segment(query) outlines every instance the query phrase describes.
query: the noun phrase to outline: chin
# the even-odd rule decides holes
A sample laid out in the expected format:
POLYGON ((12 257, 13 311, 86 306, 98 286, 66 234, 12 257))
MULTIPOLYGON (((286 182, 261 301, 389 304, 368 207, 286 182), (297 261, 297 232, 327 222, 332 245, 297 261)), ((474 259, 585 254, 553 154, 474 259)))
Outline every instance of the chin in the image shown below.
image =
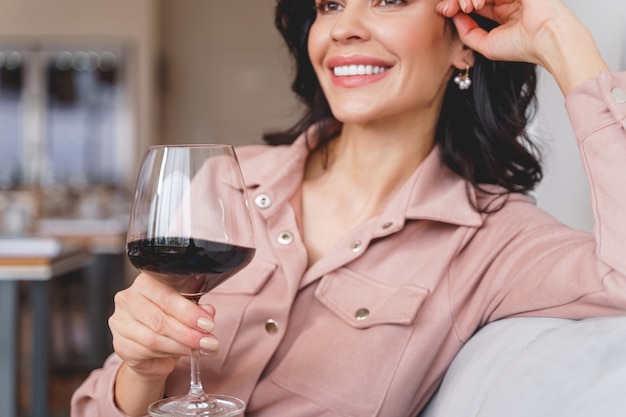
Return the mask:
POLYGON ((345 124, 347 123, 352 124, 364 124, 375 120, 381 117, 380 111, 374 111, 370 109, 368 110, 352 107, 352 108, 333 109, 333 114, 336 119, 345 124))

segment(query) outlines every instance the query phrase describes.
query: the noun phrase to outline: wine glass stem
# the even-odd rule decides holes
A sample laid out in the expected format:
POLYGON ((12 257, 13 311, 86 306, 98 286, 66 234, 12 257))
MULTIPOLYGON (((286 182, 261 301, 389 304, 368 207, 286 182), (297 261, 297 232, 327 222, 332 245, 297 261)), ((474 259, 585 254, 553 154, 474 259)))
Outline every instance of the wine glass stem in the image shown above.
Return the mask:
POLYGON ((200 354, 198 349, 192 349, 190 361, 191 361, 191 378, 189 396, 197 398, 201 398, 205 396, 200 376, 200 354))

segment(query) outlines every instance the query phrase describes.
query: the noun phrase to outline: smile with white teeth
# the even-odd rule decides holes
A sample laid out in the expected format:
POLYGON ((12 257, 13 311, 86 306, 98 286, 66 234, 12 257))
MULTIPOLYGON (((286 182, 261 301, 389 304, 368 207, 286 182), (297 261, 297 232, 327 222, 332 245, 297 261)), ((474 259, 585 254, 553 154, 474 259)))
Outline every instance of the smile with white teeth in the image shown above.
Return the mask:
POLYGON ((334 75, 338 77, 346 76, 367 75, 374 75, 382 73, 388 70, 389 67, 376 66, 370 65, 354 64, 352 65, 337 66, 333 68, 334 75))

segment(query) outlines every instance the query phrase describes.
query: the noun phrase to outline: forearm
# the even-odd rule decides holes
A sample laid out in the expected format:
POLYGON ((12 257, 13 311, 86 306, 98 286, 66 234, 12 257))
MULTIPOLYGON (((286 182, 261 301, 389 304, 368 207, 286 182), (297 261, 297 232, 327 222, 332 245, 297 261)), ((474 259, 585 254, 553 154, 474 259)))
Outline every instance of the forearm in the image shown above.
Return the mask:
POLYGON ((626 191, 623 185, 623 179, 626 175, 624 162, 626 158, 626 104, 615 92, 626 91, 626 73, 602 73, 598 78, 583 84, 569 94, 565 102, 582 155, 583 165, 589 178, 591 201, 595 219, 594 231, 598 247, 598 253, 604 262, 626 277, 626 257, 624 257, 624 243, 626 239, 626 191))
POLYGON ((147 414, 147 410, 149 405, 163 397, 165 385, 165 378, 152 380, 141 376, 136 373, 124 363, 120 368, 116 378, 115 387, 115 400, 117 407, 127 415, 135 417, 143 416, 147 414))
POLYGON ((540 58, 542 66, 550 72, 564 95, 568 94, 572 89, 590 79, 597 77, 601 71, 608 71, 609 69, 588 29, 582 25, 574 15, 570 14, 566 19, 554 19, 547 24, 545 35, 548 39, 546 43, 552 46, 543 50, 540 58))

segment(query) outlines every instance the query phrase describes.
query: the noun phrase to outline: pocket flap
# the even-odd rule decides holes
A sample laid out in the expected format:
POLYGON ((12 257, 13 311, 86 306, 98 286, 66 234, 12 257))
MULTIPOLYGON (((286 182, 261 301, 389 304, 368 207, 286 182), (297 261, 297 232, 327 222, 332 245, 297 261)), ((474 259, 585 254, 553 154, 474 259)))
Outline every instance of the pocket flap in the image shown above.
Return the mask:
POLYGON ((318 300, 337 315, 352 326, 358 328, 366 328, 381 324, 397 324, 408 325, 412 323, 419 309, 430 293, 429 289, 409 283, 398 286, 390 286, 371 279, 354 271, 344 268, 333 272, 322 278, 315 294, 318 300))
POLYGON ((276 269, 277 265, 266 260, 254 258, 249 265, 211 291, 212 293, 233 294, 242 294, 253 295, 258 293, 262 288, 276 269))

